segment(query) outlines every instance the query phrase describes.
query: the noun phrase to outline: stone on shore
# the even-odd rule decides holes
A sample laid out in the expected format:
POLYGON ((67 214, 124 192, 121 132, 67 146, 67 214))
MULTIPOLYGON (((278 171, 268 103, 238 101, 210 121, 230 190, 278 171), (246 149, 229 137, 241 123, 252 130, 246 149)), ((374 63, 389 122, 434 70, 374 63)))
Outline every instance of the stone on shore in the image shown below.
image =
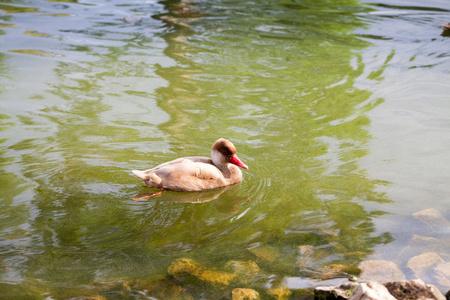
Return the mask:
POLYGON ((322 300, 339 300, 348 299, 352 293, 353 291, 358 285, 357 283, 350 283, 348 284, 344 284, 338 287, 336 286, 320 286, 315 288, 314 290, 314 294, 315 298, 313 299, 322 300))
POLYGON ((351 300, 397 300, 388 290, 384 285, 375 282, 371 282, 365 283, 365 282, 357 285, 348 299, 351 300))
MULTIPOLYGON (((405 280, 401 281, 395 281, 382 284, 371 282, 351 283, 342 285, 338 287, 316 287, 314 291, 315 300, 342 300, 346 299, 351 300, 416 300, 446 300, 446 297, 433 285, 427 285, 421 280, 405 280)), ((450 291, 448 294, 450 297, 450 291)))
POLYGON ((389 282, 384 284, 389 291, 396 299, 401 300, 417 299, 430 300, 446 300, 445 296, 438 290, 436 286, 432 285, 426 285, 422 280, 418 279, 416 280, 409 280, 393 282, 389 282))

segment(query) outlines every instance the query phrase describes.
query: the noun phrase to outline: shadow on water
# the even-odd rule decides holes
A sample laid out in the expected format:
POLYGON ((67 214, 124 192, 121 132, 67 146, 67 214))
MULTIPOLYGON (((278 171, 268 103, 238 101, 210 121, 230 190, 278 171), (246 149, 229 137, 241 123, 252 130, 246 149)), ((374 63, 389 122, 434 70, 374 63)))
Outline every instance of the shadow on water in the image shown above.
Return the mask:
MULTIPOLYGON (((366 202, 389 202, 376 188, 387 183, 370 179, 358 165, 359 159, 367 154, 367 143, 371 138, 366 128, 370 122, 365 114, 382 101, 370 98, 370 92, 355 87, 355 81, 365 70, 359 53, 368 44, 352 35, 352 31, 365 25, 357 15, 366 9, 356 0, 345 4, 322 0, 299 3, 295 1, 263 1, 257 5, 236 1, 192 2, 162 1, 166 13, 158 14, 153 10, 153 19, 141 22, 133 33, 110 32, 110 27, 124 29, 116 16, 90 29, 64 29, 65 34, 90 38, 89 48, 70 43, 68 48, 86 55, 86 60, 59 63, 55 70, 57 78, 39 98, 51 99, 46 107, 18 118, 23 126, 32 125, 46 133, 44 137, 29 137, 7 147, 21 170, 3 174, 5 185, 14 185, 12 200, 22 187, 13 174, 20 173, 32 186, 18 198, 26 204, 16 204, 8 216, 26 211, 20 233, 27 238, 19 246, 5 228, 1 236, 12 244, 3 248, 0 262, 9 270, 3 287, 13 295, 18 292, 15 284, 31 295, 47 294, 59 298, 100 293, 110 297, 135 296, 144 291, 154 297, 164 289, 175 298, 183 293, 212 298, 229 297, 231 288, 244 284, 266 294, 267 288, 277 288, 285 277, 326 279, 357 272, 357 264, 373 250, 373 246, 393 240, 388 233, 376 235, 372 220, 385 212, 367 209, 366 202), (142 190, 128 170, 154 165, 184 155, 207 155, 213 141, 219 137, 230 138, 238 148, 239 157, 250 166, 242 183, 227 189, 191 194, 167 192, 157 198, 135 203, 131 199, 142 190), (230 285, 202 279, 200 275, 178 280, 166 275, 168 266, 179 257, 193 259, 207 270, 227 270, 226 266, 247 263, 259 270, 258 275, 238 279, 230 285), (160 28, 148 36, 140 33, 151 26, 160 28), (149 57, 148 50, 163 52, 162 58, 149 57)), ((135 11, 147 12, 142 6, 135 11)))

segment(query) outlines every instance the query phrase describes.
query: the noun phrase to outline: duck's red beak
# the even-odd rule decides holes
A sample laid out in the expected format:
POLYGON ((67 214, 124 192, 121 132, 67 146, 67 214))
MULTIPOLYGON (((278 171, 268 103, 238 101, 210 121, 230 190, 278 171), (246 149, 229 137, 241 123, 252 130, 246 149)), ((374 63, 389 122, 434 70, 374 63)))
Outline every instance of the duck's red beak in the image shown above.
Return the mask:
POLYGON ((247 170, 248 170, 248 166, 240 160, 237 156, 238 155, 233 155, 230 161, 230 163, 234 164, 238 166, 247 170))

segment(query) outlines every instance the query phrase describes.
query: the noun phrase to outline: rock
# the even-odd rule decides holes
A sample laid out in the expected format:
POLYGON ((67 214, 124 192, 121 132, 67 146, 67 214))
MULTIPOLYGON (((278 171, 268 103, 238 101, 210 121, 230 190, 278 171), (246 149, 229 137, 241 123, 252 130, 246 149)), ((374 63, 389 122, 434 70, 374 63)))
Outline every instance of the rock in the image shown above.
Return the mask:
POLYGON ((314 247, 309 245, 303 245, 298 247, 299 249, 299 263, 298 265, 300 269, 304 268, 308 268, 313 266, 315 265, 314 254, 314 247))
POLYGON ((168 273, 173 276, 175 277, 179 277, 183 276, 187 274, 191 275, 197 271, 200 268, 199 264, 195 261, 191 259, 182 258, 176 260, 172 262, 168 269, 168 273))
POLYGON ((281 287, 269 289, 267 290, 268 294, 269 294, 275 297, 276 299, 281 300, 288 299, 291 294, 292 294, 290 290, 286 287, 285 286, 281 286, 281 287))
POLYGON ((427 209, 414 213, 413 212, 413 217, 417 220, 421 222, 428 227, 429 230, 437 230, 441 231, 443 227, 450 227, 450 222, 442 216, 442 214, 436 209, 430 208, 432 209, 427 209))
POLYGON ((400 251, 397 257, 399 261, 407 261, 413 257, 428 252, 436 252, 446 261, 450 261, 450 253, 447 253, 450 248, 450 237, 442 238, 437 239, 437 238, 419 235, 414 234, 412 237, 408 245, 400 251))
POLYGON ((414 234, 411 239, 410 243, 416 247, 428 247, 431 245, 430 244, 434 246, 435 245, 439 245, 441 244, 441 240, 436 238, 414 234))
POLYGON ((313 275, 312 278, 315 279, 326 280, 339 277, 347 276, 347 274, 355 272, 354 268, 345 265, 337 264, 331 264, 323 267, 319 269, 320 273, 318 274, 313 275))
POLYGON ((450 288, 450 264, 449 262, 438 265, 434 270, 435 272, 434 277, 437 283, 442 286, 448 288, 450 288))
POLYGON ((412 257, 408 262, 406 266, 412 270, 417 278, 422 278, 428 274, 426 273, 432 272, 433 268, 445 262, 439 255, 433 252, 427 252, 414 257, 412 257))
POLYGON ((252 248, 248 248, 249 251, 254 255, 260 259, 264 261, 274 262, 280 255, 278 251, 274 248, 270 246, 266 245, 262 245, 264 246, 260 246, 252 248))
POLYGON ((249 276, 253 276, 259 273, 260 269, 258 265, 254 262, 250 260, 246 261, 230 260, 232 261, 228 261, 225 265, 225 268, 233 273, 241 275, 249 276))
POLYGON ((351 295, 353 291, 358 285, 357 283, 352 283, 348 284, 345 284, 338 287, 316 287, 314 290, 314 294, 315 298, 313 299, 322 300, 331 300, 335 299, 337 300, 348 299, 350 295, 351 295))
POLYGON ((260 298, 259 293, 256 291, 252 289, 246 288, 234 288, 232 292, 232 300, 259 300, 260 298))
POLYGON ((436 238, 424 236, 417 235, 413 235, 413 236, 410 243, 414 248, 418 248, 421 252, 419 253, 428 252, 446 252, 450 247, 450 238, 448 237, 443 237, 438 239, 436 238))
POLYGON ((412 237, 408 245, 399 252, 398 259, 402 261, 408 261, 412 257, 419 255, 426 252, 434 252, 439 253, 442 258, 446 261, 449 261, 450 257, 450 253, 447 253, 450 248, 450 237, 437 238, 419 235, 414 234, 412 237))
POLYGON ((241 284, 245 286, 250 284, 254 279, 256 277, 260 270, 259 266, 254 262, 249 260, 247 261, 231 260, 231 261, 226 262, 224 270, 237 275, 238 279, 241 284))
MULTIPOLYGON (((315 287, 314 292, 314 300, 341 300, 345 299, 352 300, 430 300, 446 300, 446 297, 442 295, 435 285, 426 285, 422 280, 404 280, 402 281, 398 281, 388 282, 383 285, 375 282, 350 283, 342 285, 338 287, 315 287)), ((450 290, 447 294, 447 300, 450 296, 450 290)))
POLYGON ((363 280, 376 281, 374 282, 383 283, 389 281, 393 281, 404 280, 406 279, 405 275, 399 269, 396 264, 390 261, 382 260, 370 260, 366 261, 362 261, 358 267, 362 273, 360 277, 363 280))
POLYGON ((445 296, 442 295, 437 288, 433 285, 426 285, 423 281, 418 279, 418 280, 401 281, 393 282, 389 282, 384 284, 385 286, 394 297, 399 300, 407 300, 411 299, 424 300, 432 299, 441 300, 446 300, 445 296))
POLYGON ((235 274, 213 270, 208 269, 200 265, 195 261, 191 259, 182 258, 176 260, 172 262, 168 269, 168 273, 176 278, 181 277, 187 275, 192 275, 203 281, 213 284, 229 285, 230 281, 234 279, 237 275, 235 274))
POLYGON ((416 277, 428 282, 428 281, 435 282, 439 285, 446 288, 450 288, 450 263, 444 261, 441 256, 436 253, 432 252, 427 252, 411 258, 407 263, 407 267, 411 269, 414 273, 416 277))
POLYGON ((126 299, 133 298, 132 295, 135 295, 137 293, 145 293, 149 297, 153 299, 179 299, 190 300, 194 298, 182 287, 178 285, 172 280, 167 276, 154 276, 144 279, 135 279, 123 282, 122 293, 122 298, 126 299))
POLYGON ((359 283, 353 291, 351 295, 348 299, 351 300, 396 300, 396 298, 390 294, 388 290, 384 285, 374 282, 370 282, 366 283, 359 283))

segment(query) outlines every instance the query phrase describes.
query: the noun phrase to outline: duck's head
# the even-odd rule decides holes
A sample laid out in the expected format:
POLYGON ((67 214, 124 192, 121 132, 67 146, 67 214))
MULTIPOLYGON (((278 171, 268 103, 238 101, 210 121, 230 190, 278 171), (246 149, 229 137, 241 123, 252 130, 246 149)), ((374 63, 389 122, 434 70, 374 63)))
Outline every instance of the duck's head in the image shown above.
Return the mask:
POLYGON ((236 149, 234 145, 229 141, 220 137, 213 145, 211 149, 211 158, 214 164, 219 167, 221 166, 225 166, 230 163, 236 165, 245 169, 248 169, 248 166, 239 159, 236 154, 236 149))

